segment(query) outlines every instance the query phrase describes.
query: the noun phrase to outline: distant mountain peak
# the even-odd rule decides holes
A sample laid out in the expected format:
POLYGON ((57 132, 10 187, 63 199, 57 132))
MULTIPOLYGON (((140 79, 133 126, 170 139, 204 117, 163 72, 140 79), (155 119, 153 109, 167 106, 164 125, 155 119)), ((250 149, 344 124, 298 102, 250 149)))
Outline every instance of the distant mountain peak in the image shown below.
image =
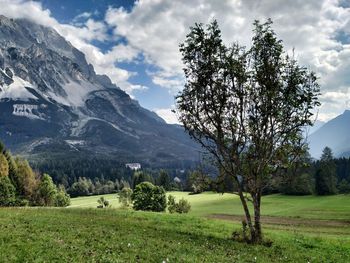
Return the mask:
POLYGON ((310 145, 310 152, 313 157, 318 158, 321 156, 323 148, 327 146, 331 148, 336 156, 347 156, 346 152, 350 152, 350 111, 346 109, 343 113, 330 120, 323 125, 317 130, 309 136, 308 140, 310 145))

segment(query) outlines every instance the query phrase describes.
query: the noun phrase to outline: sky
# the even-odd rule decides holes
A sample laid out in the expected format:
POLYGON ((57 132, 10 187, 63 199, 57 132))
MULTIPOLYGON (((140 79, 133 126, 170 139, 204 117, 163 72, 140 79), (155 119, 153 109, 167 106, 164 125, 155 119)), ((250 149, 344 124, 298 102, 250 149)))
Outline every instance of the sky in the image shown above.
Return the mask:
POLYGON ((174 96, 182 89, 184 82, 179 44, 183 42, 191 26, 198 22, 206 24, 217 18, 225 44, 236 42, 249 47, 252 34, 252 22, 257 19, 263 21, 270 17, 274 22, 273 27, 279 38, 283 40, 286 52, 294 52, 300 64, 316 72, 321 86, 321 106, 317 111, 318 120, 326 121, 340 114, 345 110, 350 108, 350 0, 186 0, 141 0, 137 1, 125 0, 0 0, 0 14, 13 18, 26 18, 41 24, 52 27, 86 55, 88 62, 92 64, 98 74, 106 74, 118 86, 139 102, 142 106, 155 112, 169 123, 177 123, 176 117, 171 111, 175 106, 174 96))

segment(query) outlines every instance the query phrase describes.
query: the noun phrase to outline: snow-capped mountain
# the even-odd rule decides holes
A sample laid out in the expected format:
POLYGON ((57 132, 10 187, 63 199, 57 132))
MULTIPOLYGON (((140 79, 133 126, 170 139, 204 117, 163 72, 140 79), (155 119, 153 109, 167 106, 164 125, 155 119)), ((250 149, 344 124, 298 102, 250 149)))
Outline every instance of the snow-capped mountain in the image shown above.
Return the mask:
POLYGON ((76 49, 53 29, 41 26, 27 20, 15 20, 0 16, 0 137, 14 152, 30 154, 39 153, 76 151, 97 154, 112 154, 143 161, 168 159, 193 160, 197 147, 179 126, 166 124, 158 115, 141 107, 138 102, 132 99, 123 91, 111 82, 107 76, 96 74, 92 65, 88 64, 83 53, 76 49))

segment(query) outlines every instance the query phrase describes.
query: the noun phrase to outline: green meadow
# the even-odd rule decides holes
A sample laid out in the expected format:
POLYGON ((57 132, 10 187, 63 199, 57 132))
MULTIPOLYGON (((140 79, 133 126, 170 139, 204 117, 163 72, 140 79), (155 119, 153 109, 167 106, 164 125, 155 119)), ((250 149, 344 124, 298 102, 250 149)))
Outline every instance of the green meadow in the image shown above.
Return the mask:
MULTIPOLYGON (((318 196, 290 196, 278 194, 264 196, 262 200, 262 215, 300 218, 330 220, 350 220, 350 195, 318 196)), ((187 192, 170 192, 166 193, 175 196, 177 200, 181 198, 187 199, 191 204, 192 208, 190 214, 196 216, 207 216, 217 214, 244 215, 240 201, 237 195, 226 193, 222 194, 211 192, 206 192, 196 195, 191 195, 187 192)), ((102 195, 83 197, 72 198, 70 208, 93 208, 97 206, 97 200, 102 196, 109 200, 113 208, 120 208, 119 204, 117 194, 102 195)))
POLYGON ((264 196, 262 206, 265 238, 273 241, 271 247, 260 245, 253 246, 231 240, 232 231, 240 229, 242 213, 238 197, 231 194, 204 193, 199 195, 191 195, 181 192, 170 192, 178 199, 183 197, 191 202, 192 208, 191 212, 185 215, 162 213, 142 212, 120 209, 117 194, 103 195, 112 204, 112 208, 96 209, 98 196, 73 198, 71 206, 67 208, 0 208, 0 262, 174 262, 341 262, 350 262, 350 196, 341 195, 322 197, 311 196, 297 197, 278 195, 264 196))

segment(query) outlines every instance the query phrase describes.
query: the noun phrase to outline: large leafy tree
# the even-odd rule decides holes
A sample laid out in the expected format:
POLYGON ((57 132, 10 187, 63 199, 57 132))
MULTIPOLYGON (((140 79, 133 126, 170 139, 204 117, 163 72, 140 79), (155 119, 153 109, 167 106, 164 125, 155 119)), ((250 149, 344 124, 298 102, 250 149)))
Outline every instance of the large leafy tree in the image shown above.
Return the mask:
POLYGON ((297 155, 302 147, 302 128, 307 125, 311 125, 312 109, 319 104, 317 97, 319 90, 315 74, 298 65, 295 59, 285 54, 281 40, 278 40, 271 26, 272 21, 268 20, 265 24, 255 21, 251 48, 247 50, 238 44, 227 46, 223 43, 220 30, 215 20, 205 27, 200 23, 191 28, 186 40, 180 45, 184 66, 184 72, 186 79, 185 87, 177 97, 177 107, 179 118, 190 135, 204 147, 214 158, 222 175, 232 177, 236 182, 240 199, 245 213, 246 223, 249 229, 250 235, 249 241, 254 243, 262 240, 260 217, 261 196, 264 188, 268 184, 278 168, 285 166, 293 159, 293 155, 297 155), (249 208, 248 203, 250 199, 253 204, 253 213, 249 208))

